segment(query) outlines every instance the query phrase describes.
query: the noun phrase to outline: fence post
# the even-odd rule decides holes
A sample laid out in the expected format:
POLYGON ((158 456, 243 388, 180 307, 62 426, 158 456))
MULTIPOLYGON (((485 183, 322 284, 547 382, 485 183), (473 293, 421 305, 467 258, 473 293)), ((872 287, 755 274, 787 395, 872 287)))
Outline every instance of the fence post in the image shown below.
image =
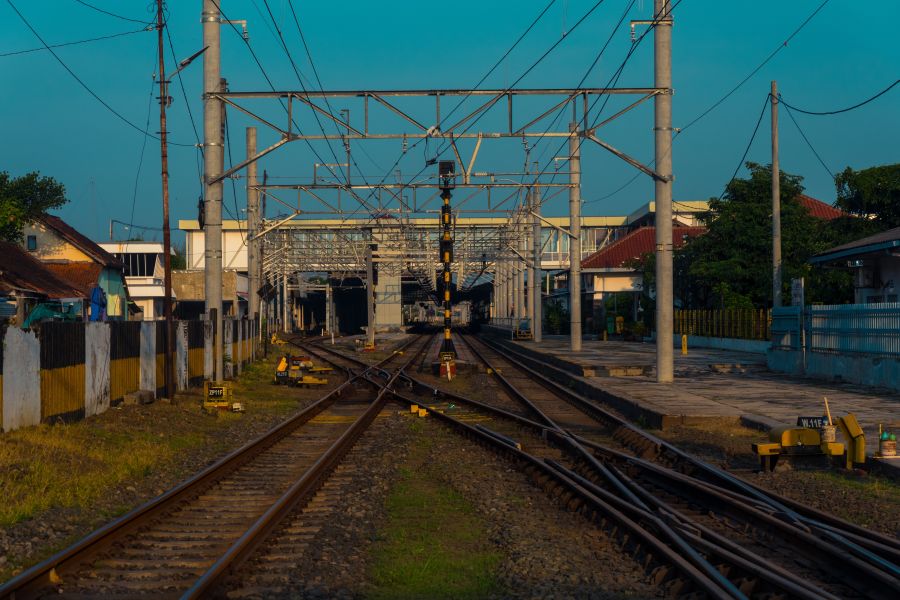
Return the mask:
POLYGON ((152 392, 155 399, 157 386, 156 379, 156 335, 157 323, 154 321, 141 322, 140 337, 140 373, 139 386, 140 390, 148 390, 152 392))
POLYGON ((85 417, 87 417, 105 412, 110 406, 111 393, 110 382, 110 362, 111 358, 110 337, 110 324, 101 322, 89 322, 84 324, 85 328, 85 397, 84 401, 85 411, 85 417))
POLYGON ((189 357, 188 330, 188 323, 185 321, 175 321, 175 328, 176 335, 175 339, 176 359, 176 367, 175 371, 176 375, 176 390, 181 391, 188 388, 189 357))
POLYGON ((10 431, 23 427, 41 424, 40 343, 33 331, 25 331, 13 326, 7 328, 4 338, 0 343, 4 343, 3 362, 2 403, 2 431, 10 431))

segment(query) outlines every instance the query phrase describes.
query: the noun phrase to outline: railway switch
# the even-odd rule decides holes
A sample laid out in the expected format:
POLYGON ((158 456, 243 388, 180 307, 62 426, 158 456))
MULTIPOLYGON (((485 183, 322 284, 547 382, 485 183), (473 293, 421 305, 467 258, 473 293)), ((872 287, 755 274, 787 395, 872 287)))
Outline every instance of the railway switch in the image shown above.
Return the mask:
POLYGON ((834 420, 824 417, 798 417, 797 425, 774 428, 769 432, 769 443, 752 443, 752 451, 759 456, 762 471, 773 471, 780 460, 796 464, 820 458, 834 458, 846 455, 846 468, 850 469, 865 462, 865 437, 855 417, 852 413, 834 420), (839 427, 847 444, 835 442, 835 431, 839 427))

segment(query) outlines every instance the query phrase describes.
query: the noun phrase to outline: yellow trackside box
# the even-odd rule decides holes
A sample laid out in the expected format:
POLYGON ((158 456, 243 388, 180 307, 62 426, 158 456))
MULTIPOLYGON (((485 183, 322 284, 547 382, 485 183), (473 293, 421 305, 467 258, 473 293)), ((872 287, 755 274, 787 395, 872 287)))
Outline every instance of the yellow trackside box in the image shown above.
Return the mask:
POLYGON ((208 409, 217 408, 230 409, 232 405, 232 390, 230 382, 215 382, 206 380, 204 384, 203 408, 208 409))
POLYGON ((818 430, 801 427, 779 427, 770 430, 769 435, 770 441, 779 443, 784 448, 791 448, 811 446, 818 448, 822 442, 818 430))

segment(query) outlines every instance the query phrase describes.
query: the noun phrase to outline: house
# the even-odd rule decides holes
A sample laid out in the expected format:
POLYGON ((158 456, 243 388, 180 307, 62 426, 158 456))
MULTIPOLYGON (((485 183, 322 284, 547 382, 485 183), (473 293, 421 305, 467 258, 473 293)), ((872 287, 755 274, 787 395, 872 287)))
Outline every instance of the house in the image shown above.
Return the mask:
POLYGON ((16 244, 0 241, 0 322, 12 321, 16 326, 22 326, 38 305, 52 303, 57 310, 72 316, 82 316, 84 301, 88 298, 85 294, 57 276, 42 263, 16 244))
MULTIPOLYGON (((124 264, 124 274, 129 295, 132 301, 142 313, 144 320, 156 320, 164 318, 164 253, 163 242, 130 241, 99 243, 98 245, 124 264)), ((177 296, 173 293, 172 297, 173 303, 177 296)), ((176 254, 172 249, 171 254, 176 254)))
POLYGON ((893 303, 898 302, 898 288, 900 288, 900 228, 895 228, 835 247, 812 257, 809 262, 815 265, 829 266, 851 270, 854 275, 854 304, 865 304, 889 302, 893 303))
POLYGON ((23 228, 24 247, 29 254, 40 261, 58 277, 83 293, 86 297, 90 297, 92 290, 98 286, 106 294, 106 317, 110 320, 127 320, 129 312, 129 297, 123 272, 124 264, 94 242, 70 226, 58 217, 46 214, 23 228))
MULTIPOLYGON (((195 319, 204 314, 206 297, 205 292, 205 275, 203 271, 173 271, 172 276, 173 295, 179 299, 174 312, 178 319, 195 319)), ((248 286, 248 279, 246 275, 233 270, 225 270, 222 275, 223 289, 223 316, 228 317, 242 318, 247 316, 248 286)))

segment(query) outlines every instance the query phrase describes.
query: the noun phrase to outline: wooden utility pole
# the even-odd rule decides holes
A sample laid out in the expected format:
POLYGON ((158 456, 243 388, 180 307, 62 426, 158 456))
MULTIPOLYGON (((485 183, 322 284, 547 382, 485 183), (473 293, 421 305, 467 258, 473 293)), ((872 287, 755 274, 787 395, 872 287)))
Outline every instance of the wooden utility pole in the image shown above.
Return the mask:
POLYGON ((165 71, 163 29, 165 25, 163 15, 163 0, 157 0, 157 15, 160 103, 160 131, 163 225, 164 297, 163 302, 166 327, 166 347, 164 355, 165 387, 166 397, 173 401, 175 396, 174 369, 174 326, 172 310, 171 253, 171 245, 169 215, 168 167, 166 109, 169 101, 165 71))
POLYGON ((772 204, 773 266, 773 307, 782 307, 782 273, 781 238, 780 177, 778 126, 778 101, 777 82, 772 80, 770 93, 771 107, 771 128, 772 178, 771 182, 772 204))

